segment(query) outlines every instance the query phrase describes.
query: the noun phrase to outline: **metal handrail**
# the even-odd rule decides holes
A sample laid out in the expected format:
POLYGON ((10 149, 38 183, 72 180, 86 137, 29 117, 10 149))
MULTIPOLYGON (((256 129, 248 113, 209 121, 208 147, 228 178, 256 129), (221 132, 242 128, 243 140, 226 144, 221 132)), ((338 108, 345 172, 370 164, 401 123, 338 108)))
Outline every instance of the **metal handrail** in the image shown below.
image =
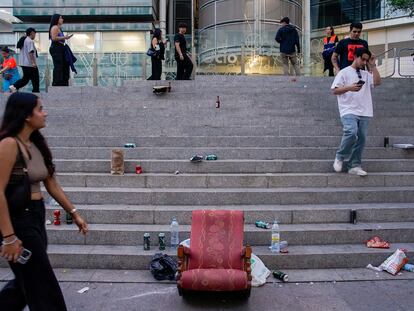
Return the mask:
POLYGON ((377 59, 378 60, 381 56, 386 55, 392 51, 392 53, 391 57, 393 60, 393 70, 391 74, 383 76, 381 77, 385 78, 394 76, 396 69, 396 60, 397 62, 396 53, 396 48, 391 48, 379 54, 375 55, 377 59))
MULTIPOLYGON (((404 48, 399 50, 397 58, 398 58, 398 74, 402 77, 414 77, 414 74, 402 74, 401 71, 401 56, 402 52, 407 51, 412 51, 413 53, 410 55, 414 58, 414 48, 404 48)), ((413 67, 414 65, 414 59, 413 60, 413 67)))

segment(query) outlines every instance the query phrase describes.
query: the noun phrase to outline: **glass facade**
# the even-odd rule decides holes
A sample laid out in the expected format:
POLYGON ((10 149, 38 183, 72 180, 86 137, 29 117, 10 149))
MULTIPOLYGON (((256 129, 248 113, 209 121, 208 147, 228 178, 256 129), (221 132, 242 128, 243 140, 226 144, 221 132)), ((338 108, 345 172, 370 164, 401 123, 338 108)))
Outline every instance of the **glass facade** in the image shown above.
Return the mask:
POLYGON ((400 16, 405 15, 400 12, 390 12, 386 4, 386 0, 311 0, 311 23, 312 29, 317 29, 324 28, 328 26, 336 26, 351 23, 355 21, 363 22, 364 21, 400 16))

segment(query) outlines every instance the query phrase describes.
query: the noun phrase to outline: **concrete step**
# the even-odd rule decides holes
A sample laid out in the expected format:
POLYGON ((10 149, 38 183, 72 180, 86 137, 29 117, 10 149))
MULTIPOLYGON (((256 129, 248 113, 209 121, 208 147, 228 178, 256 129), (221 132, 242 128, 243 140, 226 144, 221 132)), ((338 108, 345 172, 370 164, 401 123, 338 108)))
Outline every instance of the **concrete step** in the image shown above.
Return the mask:
POLYGON ((112 175, 108 173, 59 173, 58 178, 60 184, 65 187, 104 187, 127 188, 240 188, 265 188, 296 187, 321 187, 319 188, 329 187, 401 187, 414 185, 414 172, 395 172, 391 173, 372 173, 363 178, 356 176, 347 174, 327 173, 317 173, 307 174, 301 173, 263 174, 161 174, 148 173, 138 174, 112 175))
MULTIPOLYGON (((228 136, 182 136, 178 137, 170 136, 154 136, 148 137, 132 136, 86 137, 48 137, 48 141, 51 146, 56 148, 71 147, 75 147, 80 150, 84 150, 84 147, 93 147, 103 149, 121 147, 126 143, 135 143, 138 148, 151 147, 160 148, 164 147, 175 148, 208 148, 212 147, 229 148, 235 149, 236 148, 272 148, 277 149, 296 148, 295 153, 302 149, 303 151, 316 150, 323 151, 327 148, 337 148, 341 139, 340 133, 336 136, 331 136, 319 137, 311 136, 291 137, 269 136, 251 136, 245 137, 226 135, 228 136)), ((372 147, 383 148, 384 144, 384 136, 368 136, 365 151, 372 147)), ((414 136, 389 136, 389 140, 390 146, 395 143, 414 143, 414 136)), ((402 152, 400 149, 388 148, 394 152, 402 152)), ((127 150, 127 152, 136 152, 133 150, 127 150)), ((411 151, 404 151, 404 155, 411 151)))
MULTIPOLYGON (((334 156, 338 147, 321 147, 317 148, 307 147, 286 147, 282 148, 276 147, 193 147, 189 146, 185 147, 148 147, 138 146, 137 148, 129 149, 124 149, 124 159, 164 159, 168 160, 181 159, 189 159, 193 155, 204 155, 213 154, 217 155, 220 160, 243 159, 269 160, 278 159, 296 160, 303 159, 332 159, 334 156)), ((123 149, 123 145, 119 146, 104 147, 51 147, 54 157, 60 159, 71 158, 102 159, 109 159, 112 149, 123 149)), ((364 151, 364 159, 414 159, 414 150, 406 150, 393 148, 373 147, 367 147, 364 151)))
MULTIPOLYGON (((289 275, 289 283, 310 283, 310 285, 319 282, 331 282, 336 283, 362 281, 385 281, 408 280, 414 280, 414 273, 406 272, 400 273, 395 276, 385 272, 380 273, 364 268, 343 268, 341 269, 284 269, 283 272, 289 275)), ((148 269, 144 270, 84 269, 75 269, 55 268, 54 272, 59 282, 111 283, 145 283, 147 284, 152 283, 175 284, 175 281, 159 281, 154 278, 148 269)), ((0 281, 6 281, 11 280, 14 276, 9 268, 0 268, 0 281)), ((285 286, 280 281, 271 276, 267 277, 267 283, 279 283, 279 287, 285 286)))
MULTIPOLYGON (((125 136, 65 136, 47 135, 47 140, 50 146, 57 147, 104 147, 121 146, 126 142, 132 142, 136 143, 138 147, 172 147, 176 148, 181 147, 239 147, 276 147, 281 148, 283 144, 287 143, 292 139, 297 139, 296 137, 266 136, 198 136, 194 135, 190 136, 152 136, 148 137, 127 135, 125 136)), ((391 146, 394 142, 398 143, 402 140, 414 140, 413 136, 396 136, 388 135, 391 146)), ((370 135, 369 139, 379 142, 383 136, 378 137, 370 135)), ((316 146, 308 146, 312 149, 319 149, 322 147, 316 146)), ((404 123, 407 121, 397 119, 394 121, 404 123)), ((314 139, 316 138, 308 135, 305 138, 314 139)), ((340 136, 332 136, 332 132, 328 139, 340 136)), ((413 123, 410 117, 407 122, 413 123)))
MULTIPOLYGON (((294 246, 289 247, 289 254, 284 254, 276 255, 270 252, 267 246, 253 246, 253 251, 264 263, 270 269, 304 269, 353 268, 361 268, 370 263, 375 266, 379 265, 398 248, 403 248, 407 250, 406 254, 410 259, 414 254, 414 243, 394 243, 390 249, 378 249, 368 248, 362 244, 294 246)), ((147 252, 142 249, 142 245, 136 246, 102 245, 58 245, 52 244, 48 246, 49 257, 52 265, 56 268, 79 269, 131 269, 146 270, 153 254, 160 252, 157 248, 153 248, 147 252)), ((176 252, 172 250, 167 250, 162 252, 175 257, 176 252)), ((4 267, 8 264, 2 259, 0 266, 4 267)))
MULTIPOLYGON (((347 224, 308 224, 280 225, 280 231, 281 239, 288 241, 289 245, 316 245, 339 244, 362 244, 374 236, 379 236, 387 241, 391 243, 411 242, 414 241, 414 222, 393 222, 391 223, 369 223, 347 224)), ((64 224, 59 226, 52 225, 47 227, 48 231, 48 240, 51 244, 120 245, 143 245, 143 233, 150 233, 151 237, 151 245, 158 246, 158 233, 163 232, 166 236, 165 242, 170 246, 170 226, 154 224, 150 225, 112 224, 89 224, 90 231, 86 237, 79 234, 76 225, 68 225, 64 224)), ((271 235, 271 230, 258 228, 251 224, 244 224, 244 244, 259 246, 270 245, 271 235)), ((181 225, 179 235, 181 240, 190 238, 191 225, 181 225)))
POLYGON ((233 188, 229 189, 215 188, 202 189, 198 188, 179 189, 167 188, 137 188, 63 187, 66 193, 74 204, 95 204, 172 205, 228 205, 277 204, 332 204, 340 202, 344 204, 365 203, 409 203, 414 201, 414 187, 355 187, 340 188, 336 187, 316 188, 275 188, 269 189, 257 188, 233 188))
MULTIPOLYGON (((184 160, 155 160, 129 159, 125 160, 125 173, 135 173, 135 169, 136 165, 140 165, 145 173, 166 173, 173 174, 178 170, 181 174, 200 173, 231 173, 235 174, 250 173, 322 173, 333 172, 333 156, 331 160, 236 160, 238 159, 230 160, 204 161, 199 163, 191 163, 188 159, 184 160)), ((107 160, 99 159, 61 159, 55 160, 56 167, 58 172, 94 172, 103 173, 110 172, 111 168, 110 153, 108 149, 107 160)), ((379 172, 414 172, 414 159, 365 159, 362 166, 370 173, 379 172)))
MULTIPOLYGON (((338 223, 349 223, 351 210, 357 210, 357 222, 372 223, 410 221, 414 221, 414 203, 377 203, 373 204, 330 204, 284 205, 225 205, 221 206, 213 205, 196 206, 188 205, 85 205, 78 204, 76 207, 89 223, 102 224, 129 224, 168 225, 174 216, 181 225, 191 225, 191 214, 193 210, 201 209, 216 210, 240 210, 244 211, 245 222, 251 224, 258 220, 262 220, 268 222, 272 222, 276 218, 280 224, 338 223)), ((53 211, 58 207, 47 205, 47 212, 46 216, 49 220, 53 218, 53 211)))

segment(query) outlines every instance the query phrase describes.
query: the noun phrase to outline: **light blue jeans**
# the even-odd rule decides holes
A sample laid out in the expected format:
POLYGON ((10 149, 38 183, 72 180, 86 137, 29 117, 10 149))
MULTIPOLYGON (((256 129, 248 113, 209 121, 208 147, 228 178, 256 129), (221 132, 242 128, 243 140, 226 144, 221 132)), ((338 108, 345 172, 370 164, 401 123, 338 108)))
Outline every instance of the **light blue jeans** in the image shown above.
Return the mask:
POLYGON ((343 161, 347 157, 350 155, 348 163, 348 169, 355 167, 361 166, 362 160, 361 160, 363 151, 365 144, 366 138, 370 117, 359 116, 348 114, 341 117, 341 121, 343 125, 343 134, 340 146, 336 154, 336 159, 343 161))

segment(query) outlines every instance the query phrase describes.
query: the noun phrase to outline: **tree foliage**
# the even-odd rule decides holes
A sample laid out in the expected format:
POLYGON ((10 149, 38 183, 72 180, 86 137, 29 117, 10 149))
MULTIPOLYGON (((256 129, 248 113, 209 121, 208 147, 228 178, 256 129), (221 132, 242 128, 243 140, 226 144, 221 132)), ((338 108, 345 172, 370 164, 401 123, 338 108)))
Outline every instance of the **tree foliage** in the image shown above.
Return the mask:
POLYGON ((391 11, 396 12, 394 11, 400 10, 404 12, 409 14, 410 17, 414 16, 414 0, 388 0, 388 4, 391 10, 391 11))

